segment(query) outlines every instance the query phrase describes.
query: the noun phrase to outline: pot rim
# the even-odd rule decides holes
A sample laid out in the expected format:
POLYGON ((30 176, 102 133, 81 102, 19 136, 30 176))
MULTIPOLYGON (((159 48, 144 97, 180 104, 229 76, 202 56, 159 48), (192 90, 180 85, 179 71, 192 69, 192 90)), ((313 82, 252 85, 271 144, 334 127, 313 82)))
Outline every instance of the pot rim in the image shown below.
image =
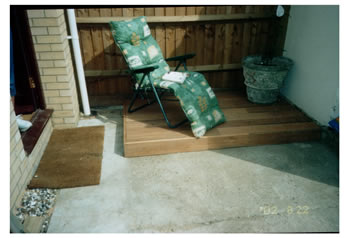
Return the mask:
POLYGON ((270 59, 275 60, 274 64, 275 63, 279 63, 275 61, 277 60, 281 60, 284 62, 279 62, 282 64, 276 65, 264 65, 256 64, 257 61, 261 61, 262 57, 261 55, 251 55, 243 58, 242 63, 242 67, 245 68, 252 70, 258 71, 271 72, 285 71, 290 69, 293 65, 294 64, 292 60, 286 57, 282 56, 273 57, 270 59))

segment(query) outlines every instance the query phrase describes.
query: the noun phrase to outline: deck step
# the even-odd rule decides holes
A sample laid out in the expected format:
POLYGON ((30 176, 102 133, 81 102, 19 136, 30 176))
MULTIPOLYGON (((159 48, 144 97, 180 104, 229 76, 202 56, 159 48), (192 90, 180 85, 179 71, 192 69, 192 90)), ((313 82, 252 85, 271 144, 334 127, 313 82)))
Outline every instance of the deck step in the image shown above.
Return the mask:
MULTIPOLYGON (((218 126, 207 132, 205 136, 199 139, 194 138, 188 123, 175 129, 171 129, 167 127, 157 103, 142 110, 132 113, 127 113, 127 103, 124 108, 124 149, 125 157, 133 157, 174 153, 218 149, 234 147, 287 143, 307 141, 320 139, 321 133, 320 127, 300 111, 291 105, 284 101, 271 105, 260 105, 251 103, 243 96, 238 94, 217 93, 217 97, 220 105, 224 105, 223 110, 227 120, 224 124, 218 126)), ((180 119, 185 116, 177 102, 165 102, 163 106, 169 110, 168 117, 175 121, 180 119)))

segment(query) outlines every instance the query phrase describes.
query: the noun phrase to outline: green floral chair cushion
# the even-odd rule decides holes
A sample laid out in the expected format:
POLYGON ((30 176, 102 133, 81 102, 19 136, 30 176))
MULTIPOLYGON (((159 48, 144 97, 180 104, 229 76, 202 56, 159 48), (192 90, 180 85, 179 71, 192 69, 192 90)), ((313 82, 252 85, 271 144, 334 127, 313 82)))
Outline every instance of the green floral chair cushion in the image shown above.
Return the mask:
MULTIPOLYGON (((116 43, 120 49, 130 69, 132 70, 136 69, 141 66, 150 65, 154 64, 160 67, 156 69, 152 72, 153 77, 161 78, 164 74, 170 71, 170 69, 168 65, 165 61, 163 57, 162 52, 158 44, 151 34, 150 29, 146 21, 145 17, 141 16, 132 20, 120 21, 114 21, 110 22, 110 26, 112 30, 112 34, 116 43)), ((143 76, 142 72, 138 74, 134 75, 139 83, 143 76)), ((148 84, 149 82, 145 80, 144 84, 148 84)))
MULTIPOLYGON (((134 70, 142 66, 151 65, 158 65, 159 67, 150 73, 151 80, 155 87, 171 90, 178 99, 185 114, 191 123, 192 132, 196 138, 201 137, 210 129, 222 123, 226 120, 224 115, 218 104, 215 94, 202 74, 195 72, 187 72, 187 77, 183 84, 162 80, 162 76, 171 70, 163 57, 161 50, 151 34, 146 20, 144 16, 125 21, 114 21, 110 22, 111 31, 115 41, 122 53, 130 69, 134 70)), ((138 84, 144 75, 140 73, 135 75, 138 84)), ((137 86, 147 87, 151 82, 147 80, 142 84, 137 86)))

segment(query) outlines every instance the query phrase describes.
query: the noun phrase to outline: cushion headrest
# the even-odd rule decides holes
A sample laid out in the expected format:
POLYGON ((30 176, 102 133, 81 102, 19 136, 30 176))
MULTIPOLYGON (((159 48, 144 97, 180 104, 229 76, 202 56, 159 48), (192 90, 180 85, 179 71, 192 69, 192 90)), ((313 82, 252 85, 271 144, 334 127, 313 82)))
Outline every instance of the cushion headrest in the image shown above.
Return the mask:
POLYGON ((149 27, 144 16, 142 16, 130 20, 116 21, 112 21, 109 23, 112 30, 112 32, 119 44, 125 43, 129 43, 136 46, 141 42, 139 41, 145 40, 146 38, 151 36, 151 32, 149 27))

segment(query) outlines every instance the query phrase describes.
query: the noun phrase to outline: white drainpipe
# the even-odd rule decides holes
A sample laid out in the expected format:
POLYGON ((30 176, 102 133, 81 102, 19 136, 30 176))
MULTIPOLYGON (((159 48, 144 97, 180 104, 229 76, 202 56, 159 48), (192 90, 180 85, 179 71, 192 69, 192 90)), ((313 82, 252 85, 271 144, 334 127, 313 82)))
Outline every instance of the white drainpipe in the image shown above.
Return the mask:
POLYGON ((72 40, 72 41, 74 56, 76 67, 78 78, 81 97, 82 101, 83 109, 85 115, 88 116, 91 114, 90 109, 87 91, 85 79, 85 77, 83 65, 80 48, 78 32, 76 22, 75 14, 74 9, 67 9, 68 19, 71 34, 72 35, 67 38, 72 40))

